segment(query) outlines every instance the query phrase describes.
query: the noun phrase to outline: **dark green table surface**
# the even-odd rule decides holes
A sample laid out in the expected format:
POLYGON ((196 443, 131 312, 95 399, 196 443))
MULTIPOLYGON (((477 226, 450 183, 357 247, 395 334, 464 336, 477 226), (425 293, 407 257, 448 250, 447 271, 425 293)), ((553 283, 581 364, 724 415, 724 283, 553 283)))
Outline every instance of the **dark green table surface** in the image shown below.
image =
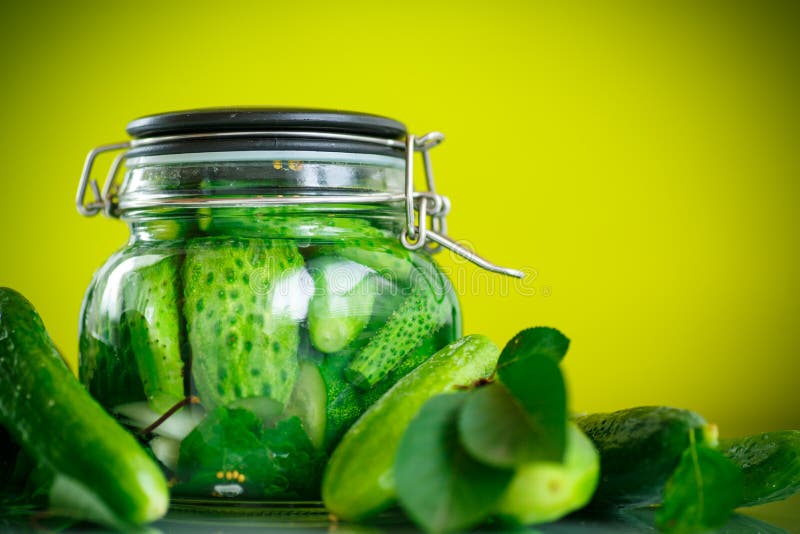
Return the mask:
MULTIPOLYGON (((156 533, 209 534, 260 532, 267 530, 301 532, 327 532, 338 534, 369 534, 385 532, 412 533, 417 530, 398 513, 389 513, 370 524, 362 525, 332 522, 322 508, 299 505, 292 507, 273 508, 256 506, 226 507, 209 506, 200 508, 176 505, 165 518, 153 524, 148 532, 156 533)), ((800 494, 789 500, 753 508, 742 509, 718 532, 726 534, 773 533, 800 533, 800 494)), ((653 512, 649 510, 640 510, 612 517, 602 517, 583 515, 575 515, 552 524, 526 529, 518 529, 513 532, 531 531, 550 534, 643 533, 658 533, 653 526, 653 512)), ((0 530, 7 532, 23 532, 46 531, 52 528, 58 529, 59 523, 52 520, 45 520, 40 523, 21 517, 10 523, 0 523, 0 530)), ((103 530, 86 524, 70 527, 67 532, 103 532, 103 530)), ((487 532, 511 532, 508 528, 488 526, 480 530, 487 532)))
MULTIPOLYGON (((204 513, 179 509, 171 511, 168 517, 152 526, 162 531, 191 534, 256 532, 265 530, 324 531, 339 534, 359 533, 368 534, 383 532, 416 532, 415 528, 397 515, 386 515, 374 524, 362 525, 331 522, 323 511, 303 508, 279 512, 273 510, 253 508, 246 514, 210 510, 204 513)), ((741 510, 719 532, 729 534, 761 533, 766 534, 787 532, 800 534, 800 495, 787 501, 741 510)), ((614 518, 602 518, 591 516, 573 516, 553 524, 527 529, 536 532, 559 534, 576 533, 656 533, 653 523, 653 512, 645 510, 614 518)), ((509 529, 490 528, 485 531, 503 532, 509 529)))

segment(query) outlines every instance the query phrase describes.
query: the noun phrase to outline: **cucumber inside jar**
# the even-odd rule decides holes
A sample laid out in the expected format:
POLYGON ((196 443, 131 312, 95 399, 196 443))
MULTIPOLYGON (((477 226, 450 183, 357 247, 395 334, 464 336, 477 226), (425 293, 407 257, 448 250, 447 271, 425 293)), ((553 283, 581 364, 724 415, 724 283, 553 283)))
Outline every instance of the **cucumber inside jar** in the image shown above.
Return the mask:
POLYGON ((363 218, 315 214, 268 216, 268 210, 207 210, 199 215, 200 233, 165 246, 145 243, 126 252, 133 257, 158 256, 158 261, 121 261, 104 277, 120 281, 94 285, 107 294, 105 298, 89 297, 97 309, 89 315, 108 318, 98 322, 116 333, 99 346, 113 348, 93 356, 94 370, 83 378, 94 394, 129 427, 148 433, 141 435, 173 482, 173 497, 269 500, 319 500, 321 474, 328 456, 347 429, 394 383, 460 334, 452 295, 445 279, 429 258, 406 251, 395 238, 363 218), (115 292, 123 301, 123 313, 101 313, 115 292), (109 382, 111 368, 117 378, 129 375, 135 380, 109 382))

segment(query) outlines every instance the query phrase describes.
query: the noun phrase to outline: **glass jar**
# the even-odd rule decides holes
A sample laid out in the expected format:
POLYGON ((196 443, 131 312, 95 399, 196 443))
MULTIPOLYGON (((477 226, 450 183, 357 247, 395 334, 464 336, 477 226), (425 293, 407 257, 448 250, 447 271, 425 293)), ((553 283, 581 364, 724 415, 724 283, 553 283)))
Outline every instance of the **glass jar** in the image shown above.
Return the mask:
POLYGON ((378 116, 314 110, 260 109, 218 109, 156 115, 132 121, 127 130, 134 140, 92 150, 78 192, 78 209, 87 216, 103 211, 128 223, 131 239, 98 270, 85 296, 80 325, 80 378, 94 397, 148 446, 171 481, 173 498, 275 501, 317 501, 326 458, 352 423, 398 380, 462 333, 459 306, 451 285, 431 257, 431 248, 455 245, 442 234, 449 202, 438 194, 413 192, 413 152, 422 151, 429 171, 427 152, 441 137, 413 138, 401 123, 378 116), (124 150, 115 160, 102 192, 89 177, 95 156, 105 150, 124 150), (90 185, 96 199, 86 204, 84 197, 90 185), (120 184, 115 178, 124 160, 126 169, 120 184))

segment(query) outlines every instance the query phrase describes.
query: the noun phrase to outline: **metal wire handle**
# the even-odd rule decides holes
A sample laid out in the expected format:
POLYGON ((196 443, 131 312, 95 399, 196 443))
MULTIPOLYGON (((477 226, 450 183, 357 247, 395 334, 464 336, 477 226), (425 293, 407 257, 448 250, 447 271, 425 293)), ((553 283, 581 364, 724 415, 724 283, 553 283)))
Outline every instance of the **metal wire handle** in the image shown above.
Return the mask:
POLYGON ((410 134, 404 141, 376 137, 326 132, 278 131, 242 131, 238 132, 218 132, 164 136, 139 139, 99 146, 90 151, 85 160, 76 195, 76 206, 79 214, 90 217, 102 211, 107 217, 118 218, 120 205, 115 200, 120 187, 117 176, 129 149, 163 142, 215 138, 256 137, 290 137, 317 138, 363 142, 398 148, 405 148, 406 158, 404 194, 367 193, 314 197, 296 195, 281 197, 239 197, 220 199, 211 199, 204 197, 178 197, 171 195, 155 195, 143 200, 124 202, 124 207, 195 207, 204 206, 227 207, 250 207, 315 203, 326 204, 350 203, 405 202, 406 223, 400 237, 402 245, 409 250, 425 249, 432 253, 440 252, 444 247, 489 271, 518 278, 524 278, 523 271, 497 266, 447 237, 446 217, 451 209, 449 198, 436 193, 432 166, 429 151, 444 140, 444 134, 432 132, 420 137, 410 134), (101 189, 97 181, 90 178, 96 158, 102 153, 121 151, 113 160, 101 189), (422 154, 427 191, 416 191, 414 185, 414 156, 417 151, 422 154), (94 199, 87 202, 87 189, 91 189, 94 199))

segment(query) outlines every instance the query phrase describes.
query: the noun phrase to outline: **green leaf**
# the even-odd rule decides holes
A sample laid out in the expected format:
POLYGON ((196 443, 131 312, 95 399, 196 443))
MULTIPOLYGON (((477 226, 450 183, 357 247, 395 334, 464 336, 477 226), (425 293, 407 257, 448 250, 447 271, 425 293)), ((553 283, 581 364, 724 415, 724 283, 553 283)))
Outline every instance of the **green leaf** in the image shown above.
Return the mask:
POLYGON ((183 440, 180 446, 178 465, 178 479, 182 482, 181 491, 207 496, 213 492, 218 484, 238 484, 238 475, 244 475, 244 482, 239 485, 247 493, 258 492, 259 488, 252 482, 271 478, 272 473, 271 464, 267 449, 263 445, 261 439, 263 424, 260 419, 248 410, 217 407, 183 440), (233 480, 233 471, 236 471, 237 479, 233 480))
POLYGON ((516 360, 497 370, 499 378, 526 412, 532 437, 536 444, 534 454, 529 457, 529 461, 536 460, 561 462, 563 458, 566 445, 567 409, 567 395, 565 382, 558 363, 553 359, 546 357, 530 357, 516 360))
POLYGON ((727 522, 732 512, 741 500, 743 493, 743 476, 741 470, 721 452, 704 445, 695 443, 694 435, 690 434, 691 443, 682 456, 680 462, 666 486, 662 508, 656 513, 656 526, 663 531, 673 533, 699 532, 719 528, 727 522))
POLYGON ((545 327, 535 327, 521 331, 508 342, 501 353, 498 364, 498 370, 517 361, 533 357, 547 357, 558 363, 563 359, 569 347, 570 340, 559 331, 553 328, 545 327))
POLYGON ((468 395, 464 392, 436 396, 426 403, 407 428, 400 442, 394 465, 397 494, 400 502, 406 512, 414 521, 428 532, 441 533, 464 530, 483 522, 495 507, 513 476, 513 471, 499 469, 477 462, 461 446, 458 439, 458 425, 459 413, 468 395))
POLYGON ((184 493, 204 496, 225 491, 232 497, 303 498, 316 498, 325 456, 314 447, 296 416, 279 421, 274 428, 265 428, 262 420, 250 411, 238 408, 216 407, 183 441, 180 447, 178 467, 179 490, 184 493))
POLYGON ((484 463, 501 468, 511 468, 538 459, 542 453, 542 441, 545 431, 539 425, 537 420, 529 417, 525 409, 502 383, 492 383, 470 392, 461 411, 459 419, 459 439, 466 451, 476 459, 484 463))

